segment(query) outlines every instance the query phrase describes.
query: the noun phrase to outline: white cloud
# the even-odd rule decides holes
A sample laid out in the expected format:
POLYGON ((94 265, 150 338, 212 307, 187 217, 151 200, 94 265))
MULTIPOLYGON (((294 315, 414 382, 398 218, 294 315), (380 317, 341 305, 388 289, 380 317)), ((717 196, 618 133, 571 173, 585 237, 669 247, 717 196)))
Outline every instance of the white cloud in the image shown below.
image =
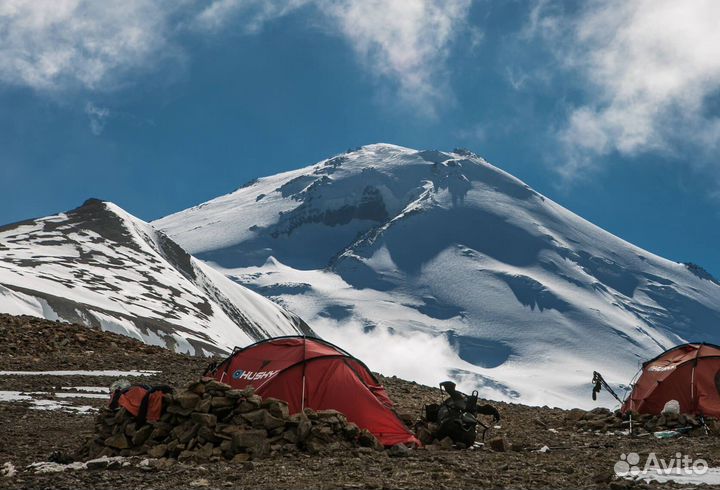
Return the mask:
MULTIPOLYGON (((436 104, 444 99, 447 67, 446 63, 450 44, 458 33, 463 30, 470 5, 469 0, 447 0, 439 2, 428 0, 342 0, 321 2, 323 11, 335 21, 342 35, 349 40, 354 50, 372 74, 385 79, 395 80, 398 85, 398 92, 401 98, 430 114, 434 112, 436 104)), ((478 42, 478 31, 472 31, 473 42, 478 42)))
POLYGON ((5 0, 0 3, 0 82, 45 91, 52 91, 76 87, 94 90, 107 89, 119 81, 118 75, 147 65, 152 55, 156 60, 167 45, 168 19, 172 12, 171 4, 146 0, 96 2, 87 0, 5 0))
POLYGON ((713 0, 612 0, 587 3, 576 16, 563 16, 558 13, 558 6, 545 1, 537 4, 526 32, 542 36, 548 41, 568 69, 579 72, 587 84, 587 103, 571 108, 567 121, 558 134, 570 160, 564 170, 567 177, 592 164, 594 158, 617 152, 625 156, 654 151, 676 152, 689 147, 700 153, 717 150, 720 146, 720 124, 716 116, 706 114, 706 100, 720 91, 720 2, 713 0))
MULTIPOLYGON (((560 51, 569 68, 579 70, 592 87, 590 101, 584 105, 572 108, 567 123, 558 133, 570 159, 564 171, 570 176, 593 162, 593 158, 616 152, 626 156, 653 151, 674 153, 689 146, 701 154, 708 155, 720 148, 720 123, 716 116, 706 114, 706 100, 720 91, 720 2, 713 0, 693 0, 682 2, 671 0, 615 0, 608 2, 594 2, 582 10, 562 35, 553 27, 549 37, 557 42, 562 38, 564 47, 560 51)), ((557 22, 547 20, 544 25, 556 26, 557 22)))
POLYGON ((261 1, 216 0, 198 15, 196 25, 209 30, 240 28, 252 32, 259 30, 265 22, 287 14, 303 6, 312 5, 320 15, 320 23, 331 33, 337 34, 347 40, 365 68, 379 80, 395 82, 399 99, 426 114, 434 114, 437 103, 445 99, 448 68, 446 62, 451 43, 462 32, 466 32, 473 47, 482 41, 482 33, 476 29, 467 29, 465 24, 470 6, 470 0, 270 0, 261 1))
POLYGON ((235 19, 242 18, 242 22, 235 25, 246 32, 251 33, 259 31, 266 22, 283 16, 309 3, 312 0, 214 0, 197 15, 193 23, 196 28, 213 31, 224 28, 235 19))
POLYGON ((85 112, 89 119, 91 132, 98 137, 103 132, 109 116, 110 116, 110 112, 108 108, 98 106, 91 102, 88 102, 85 107, 85 112))
POLYGON ((249 34, 259 31, 266 23, 311 4, 314 8, 308 15, 315 15, 321 26, 347 40, 365 68, 379 80, 393 82, 400 99, 431 114, 443 96, 447 80, 447 56, 452 42, 463 29, 470 42, 480 43, 482 33, 465 27, 471 0, 217 0, 207 3, 161 0, 104 1, 80 0, 5 0, 0 3, 0 83, 27 87, 47 93, 77 88, 93 91, 111 90, 136 75, 138 70, 154 68, 169 53, 179 53, 179 34, 211 35, 223 29, 249 34))

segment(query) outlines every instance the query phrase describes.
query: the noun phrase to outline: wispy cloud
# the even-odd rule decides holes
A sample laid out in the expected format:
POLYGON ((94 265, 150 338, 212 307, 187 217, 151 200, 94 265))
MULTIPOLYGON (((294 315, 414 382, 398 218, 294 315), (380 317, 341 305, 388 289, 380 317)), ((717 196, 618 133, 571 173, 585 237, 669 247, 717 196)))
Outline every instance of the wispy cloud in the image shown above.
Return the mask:
POLYGON ((194 28, 207 31, 214 31, 226 28, 230 25, 248 33, 259 32, 267 22, 286 15, 305 5, 310 4, 312 0, 213 0, 195 16, 192 22, 194 28))
POLYGON ((6 0, 0 3, 0 81, 11 85, 24 86, 41 91, 52 91, 74 88, 101 90, 111 88, 120 80, 119 75, 146 66, 151 58, 161 56, 168 43, 168 21, 172 11, 170 4, 148 0, 94 2, 83 0, 6 0))
MULTIPOLYGON (((463 30, 470 6, 469 0, 447 0, 439 2, 428 0, 362 0, 356 1, 321 1, 321 8, 338 27, 339 31, 351 44, 354 50, 370 72, 382 79, 394 80, 398 86, 398 93, 402 99, 430 115, 434 114, 437 104, 445 100, 447 92, 446 65, 451 43, 457 34, 463 30)), ((474 42, 479 42, 480 34, 476 31, 469 31, 474 42)))
POLYGON ((292 12, 301 7, 312 6, 329 33, 338 35, 347 40, 363 66, 380 82, 393 82, 396 86, 395 92, 401 100, 427 115, 434 115, 438 103, 447 99, 447 58, 452 41, 461 33, 465 33, 473 46, 482 42, 482 31, 465 26, 470 6, 470 0, 268 0, 259 1, 216 0, 197 16, 195 26, 210 30, 241 28, 248 32, 256 32, 267 22, 292 12))
POLYGON ((578 14, 563 15, 557 3, 545 1, 535 4, 525 35, 541 36, 549 43, 566 68, 579 74, 586 84, 586 98, 584 103, 569 108, 567 120, 558 130, 557 135, 565 151, 567 162, 562 170, 570 179, 582 170, 593 165, 597 158, 615 153, 626 156, 649 152, 673 153, 688 149, 697 152, 699 159, 720 149, 720 119, 707 111, 707 99, 720 91, 720 3, 713 0, 695 0, 684 2, 672 0, 612 0, 585 3, 578 14))
POLYGON ((306 6, 313 7, 312 13, 327 30, 347 40, 362 65, 380 82, 393 84, 399 99, 431 114, 446 91, 446 64, 451 42, 463 31, 471 42, 480 42, 483 33, 465 26, 471 0, 217 0, 210 2, 135 0, 131 1, 51 0, 6 0, 0 3, 0 82, 47 92, 54 92, 75 88, 92 91, 112 90, 134 76, 139 70, 152 69, 163 56, 180 51, 179 34, 212 35, 225 30, 234 30, 246 34, 256 33, 267 23, 306 6))
POLYGON ((101 135, 104 130, 107 120, 110 115, 110 110, 107 108, 98 106, 91 102, 88 102, 85 107, 85 112, 89 119, 90 127, 92 133, 97 136, 101 135))

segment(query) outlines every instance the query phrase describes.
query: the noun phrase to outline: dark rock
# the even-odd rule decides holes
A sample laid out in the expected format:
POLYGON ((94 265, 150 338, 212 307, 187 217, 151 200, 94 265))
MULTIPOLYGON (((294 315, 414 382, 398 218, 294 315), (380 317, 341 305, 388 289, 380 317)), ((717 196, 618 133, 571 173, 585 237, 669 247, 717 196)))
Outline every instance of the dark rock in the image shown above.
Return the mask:
POLYGON ((566 420, 570 421, 571 422, 575 422, 579 421, 583 419, 586 413, 584 410, 575 408, 568 411, 565 416, 566 420))
POLYGON ((267 398, 262 401, 261 407, 265 408, 269 413, 275 417, 283 419, 287 419, 289 416, 289 409, 288 404, 284 401, 272 398, 267 398))
POLYGON ((183 409, 194 409, 200 401, 200 396, 194 393, 185 391, 178 394, 174 397, 174 401, 178 403, 183 409))
POLYGON ((240 431, 233 434, 232 445, 232 450, 234 453, 241 452, 244 450, 248 451, 255 455, 263 455, 268 451, 267 431, 260 429, 249 429, 251 430, 240 431))
POLYGON ((363 447, 369 447, 376 450, 382 450, 383 447, 372 433, 366 429, 361 429, 358 438, 358 444, 363 447))
POLYGON ((154 428, 150 425, 145 425, 140 428, 136 430, 132 438, 132 442, 133 446, 139 446, 145 443, 153 432, 154 428))
POLYGON ((212 414, 206 413, 198 413, 196 412, 191 414, 191 419, 196 423, 203 427, 215 427, 217 422, 217 416, 212 414))
POLYGON ((211 397, 211 410, 219 408, 233 407, 235 404, 235 399, 230 398, 222 396, 211 397))
POLYGON ((204 399, 203 399, 198 403, 194 409, 195 412, 203 413, 207 413, 210 411, 211 407, 211 400, 210 398, 206 398, 204 399))
POLYGON ((298 419, 297 434, 297 441, 302 444, 308 437, 312 428, 312 424, 305 414, 306 413, 302 413, 298 419))
POLYGON ((158 444, 151 447, 147 450, 147 455, 152 458, 161 458, 166 455, 168 447, 166 444, 158 444))
POLYGON ((187 390, 192 392, 198 395, 203 395, 206 391, 206 384, 201 381, 197 381, 197 382, 192 383, 188 386, 187 390))
POLYGON ((262 428, 270 430, 276 428, 281 427, 285 425, 285 421, 273 416, 265 409, 259 409, 254 411, 245 413, 242 414, 242 418, 250 423, 254 428, 262 428))
POLYGON ((354 423, 351 422, 344 425, 342 429, 343 436, 347 439, 351 440, 355 440, 360 434, 360 430, 358 426, 354 423))
POLYGON ((232 387, 231 386, 213 379, 205 383, 206 390, 211 391, 209 390, 220 391, 227 391, 232 389, 232 387))
POLYGON ((409 456, 412 450, 403 444, 397 444, 388 449, 388 455, 391 457, 405 457, 409 456))
POLYGON ((124 433, 118 433, 106 439, 104 443, 106 446, 118 449, 126 449, 130 447, 130 445, 124 433))
POLYGON ((238 413, 243 413, 255 410, 261 407, 262 402, 262 398, 257 395, 251 395, 243 399, 244 398, 240 398, 236 409, 238 413))

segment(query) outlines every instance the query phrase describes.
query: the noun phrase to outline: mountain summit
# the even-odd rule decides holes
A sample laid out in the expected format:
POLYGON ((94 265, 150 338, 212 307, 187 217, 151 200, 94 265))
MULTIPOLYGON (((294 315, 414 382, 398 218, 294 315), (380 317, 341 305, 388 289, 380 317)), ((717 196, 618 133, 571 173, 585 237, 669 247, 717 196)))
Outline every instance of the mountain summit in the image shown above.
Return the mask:
POLYGON ((134 337, 150 344, 160 345, 182 352, 200 355, 223 352, 271 336, 312 332, 304 322, 261 296, 234 283, 210 267, 192 257, 168 237, 148 224, 130 215, 112 203, 90 199, 80 207, 61 214, 0 227, 0 312, 30 315, 79 323, 134 337))
POLYGON ((371 367, 431 383, 449 376, 468 386, 481 386, 483 396, 563 406, 587 403, 588 384, 594 368, 602 371, 610 381, 627 382, 644 360, 683 340, 720 341, 720 285, 690 267, 655 256, 589 223, 467 150, 425 151, 375 143, 301 169, 255 180, 234 192, 152 223, 189 251, 238 282, 272 298, 304 318, 324 337, 349 345, 358 356, 371 359, 371 367))

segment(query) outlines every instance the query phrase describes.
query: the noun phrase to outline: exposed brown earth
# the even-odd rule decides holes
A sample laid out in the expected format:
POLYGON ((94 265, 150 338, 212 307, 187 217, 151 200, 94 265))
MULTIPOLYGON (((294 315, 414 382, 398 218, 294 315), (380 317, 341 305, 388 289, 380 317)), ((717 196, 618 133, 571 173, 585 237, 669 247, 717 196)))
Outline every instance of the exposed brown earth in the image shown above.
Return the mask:
MULTIPOLYGON (((243 462, 236 460, 195 461, 191 458, 152 458, 141 464, 147 455, 126 458, 122 461, 90 465, 93 469, 69 470, 57 473, 37 474, 27 465, 42 461, 67 462, 88 459, 81 451, 95 435, 95 414, 36 410, 28 401, 0 402, 0 471, 5 463, 11 463, 18 473, 11 477, 0 476, 0 488, 288 488, 646 488, 647 484, 615 478, 613 468, 622 453, 637 452, 644 458, 650 451, 667 460, 679 452, 694 458, 704 458, 711 467, 720 466, 720 447, 714 425, 709 436, 697 428, 690 436, 661 440, 647 433, 633 438, 619 434, 623 421, 602 410, 592 413, 492 402, 502 414, 501 427, 489 430, 483 449, 458 450, 437 445, 409 451, 378 451, 343 443, 331 451, 269 451, 243 462), (547 452, 537 451, 547 445, 547 452)), ((161 373, 129 379, 134 382, 183 386, 197 380, 209 361, 178 354, 114 334, 35 318, 0 315, 0 371, 83 370, 155 370, 161 373)), ((115 377, 39 376, 0 376, 0 391, 46 392, 43 398, 51 398, 65 386, 108 386, 115 377)), ((403 419, 412 424, 420 419, 425 404, 440 401, 440 390, 391 377, 380 377, 403 419)), ((83 398, 68 400, 75 404, 100 408, 107 402, 102 399, 83 398)), ((652 488, 693 488, 685 485, 653 483, 652 488)))

